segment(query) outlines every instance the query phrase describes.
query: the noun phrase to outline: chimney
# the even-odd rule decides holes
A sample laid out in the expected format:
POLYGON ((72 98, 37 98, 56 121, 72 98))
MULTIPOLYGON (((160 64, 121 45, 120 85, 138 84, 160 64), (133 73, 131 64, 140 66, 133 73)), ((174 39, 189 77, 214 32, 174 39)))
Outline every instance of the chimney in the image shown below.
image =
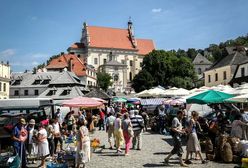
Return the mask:
POLYGON ((72 73, 72 60, 74 59, 70 58, 70 60, 68 62, 68 71, 71 71, 72 73))
POLYGON ((64 55, 64 52, 61 52, 60 55, 64 55))

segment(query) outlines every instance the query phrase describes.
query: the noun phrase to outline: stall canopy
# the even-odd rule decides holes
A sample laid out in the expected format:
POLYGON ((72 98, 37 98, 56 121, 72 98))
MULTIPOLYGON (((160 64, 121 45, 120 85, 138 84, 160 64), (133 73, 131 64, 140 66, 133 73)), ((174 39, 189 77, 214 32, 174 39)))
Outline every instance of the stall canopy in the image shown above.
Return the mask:
POLYGON ((187 103, 190 104, 194 103, 199 104, 203 104, 216 103, 220 103, 224 102, 224 100, 234 97, 233 95, 217 91, 212 90, 208 90, 208 91, 198 94, 187 99, 186 100, 187 103))
POLYGON ((172 88, 166 90, 164 94, 164 95, 169 96, 175 97, 176 96, 182 96, 189 95, 189 91, 185 89, 181 88, 172 87, 172 88))
POLYGON ((239 102, 243 103, 248 102, 248 94, 243 94, 245 95, 241 95, 233 97, 227 100, 230 101, 239 102))
POLYGON ((114 102, 123 102, 121 103, 127 102, 127 99, 125 98, 119 97, 115 97, 111 100, 114 102))
POLYGON ((65 100, 62 104, 63 106, 70 107, 75 107, 90 108, 96 108, 103 105, 103 103, 98 101, 91 98, 85 97, 75 97, 77 98, 68 99, 70 100, 65 100))
POLYGON ((146 105, 144 106, 149 105, 160 105, 164 103, 162 102, 166 99, 162 98, 154 98, 156 99, 152 98, 154 99, 142 99, 140 100, 141 104, 142 105, 146 105))

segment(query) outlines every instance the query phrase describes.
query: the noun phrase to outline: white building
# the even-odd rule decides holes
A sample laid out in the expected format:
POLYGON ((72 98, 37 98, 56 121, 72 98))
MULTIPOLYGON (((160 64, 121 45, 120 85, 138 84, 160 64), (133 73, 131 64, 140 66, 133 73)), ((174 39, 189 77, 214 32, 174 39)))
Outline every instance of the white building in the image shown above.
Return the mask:
POLYGON ((0 99, 8 99, 9 97, 9 90, 10 74, 10 66, 8 62, 6 64, 2 62, 0 64, 0 99))

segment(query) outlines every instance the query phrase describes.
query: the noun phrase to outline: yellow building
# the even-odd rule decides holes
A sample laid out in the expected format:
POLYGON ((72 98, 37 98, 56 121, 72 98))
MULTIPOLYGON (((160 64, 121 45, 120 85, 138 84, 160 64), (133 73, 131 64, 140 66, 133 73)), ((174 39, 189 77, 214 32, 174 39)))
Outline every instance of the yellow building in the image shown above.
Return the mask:
POLYGON ((0 65, 0 99, 8 99, 9 97, 9 90, 10 74, 10 66, 7 61, 6 65, 5 63, 1 62, 0 65))
POLYGON ((218 61, 208 70, 204 72, 205 82, 205 86, 209 87, 218 85, 220 84, 225 85, 229 83, 233 77, 233 76, 238 65, 246 61, 248 61, 248 56, 247 56, 245 51, 244 48, 230 47, 228 49, 227 47, 228 55, 222 59, 218 61))

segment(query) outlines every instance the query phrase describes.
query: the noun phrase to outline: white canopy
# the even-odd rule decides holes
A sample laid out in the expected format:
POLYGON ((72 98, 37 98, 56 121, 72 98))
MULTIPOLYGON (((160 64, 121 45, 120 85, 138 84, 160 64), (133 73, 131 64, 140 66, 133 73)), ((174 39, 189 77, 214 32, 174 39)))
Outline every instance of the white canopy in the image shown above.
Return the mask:
POLYGON ((245 103, 243 102, 248 102, 248 94, 243 94, 245 95, 241 95, 228 99, 229 100, 239 102, 245 103))
POLYGON ((202 105, 198 104, 188 104, 186 105, 186 109, 188 113, 188 114, 185 115, 191 116, 191 112, 194 111, 198 112, 199 114, 199 116, 203 116, 209 114, 211 111, 212 113, 212 108, 211 108, 206 104, 202 105))
POLYGON ((172 88, 166 90, 165 92, 165 96, 184 96, 189 95, 189 91, 185 89, 181 88, 172 87, 172 88))
POLYGON ((134 95, 137 97, 150 97, 150 93, 149 95, 148 90, 145 90, 140 92, 134 95))

